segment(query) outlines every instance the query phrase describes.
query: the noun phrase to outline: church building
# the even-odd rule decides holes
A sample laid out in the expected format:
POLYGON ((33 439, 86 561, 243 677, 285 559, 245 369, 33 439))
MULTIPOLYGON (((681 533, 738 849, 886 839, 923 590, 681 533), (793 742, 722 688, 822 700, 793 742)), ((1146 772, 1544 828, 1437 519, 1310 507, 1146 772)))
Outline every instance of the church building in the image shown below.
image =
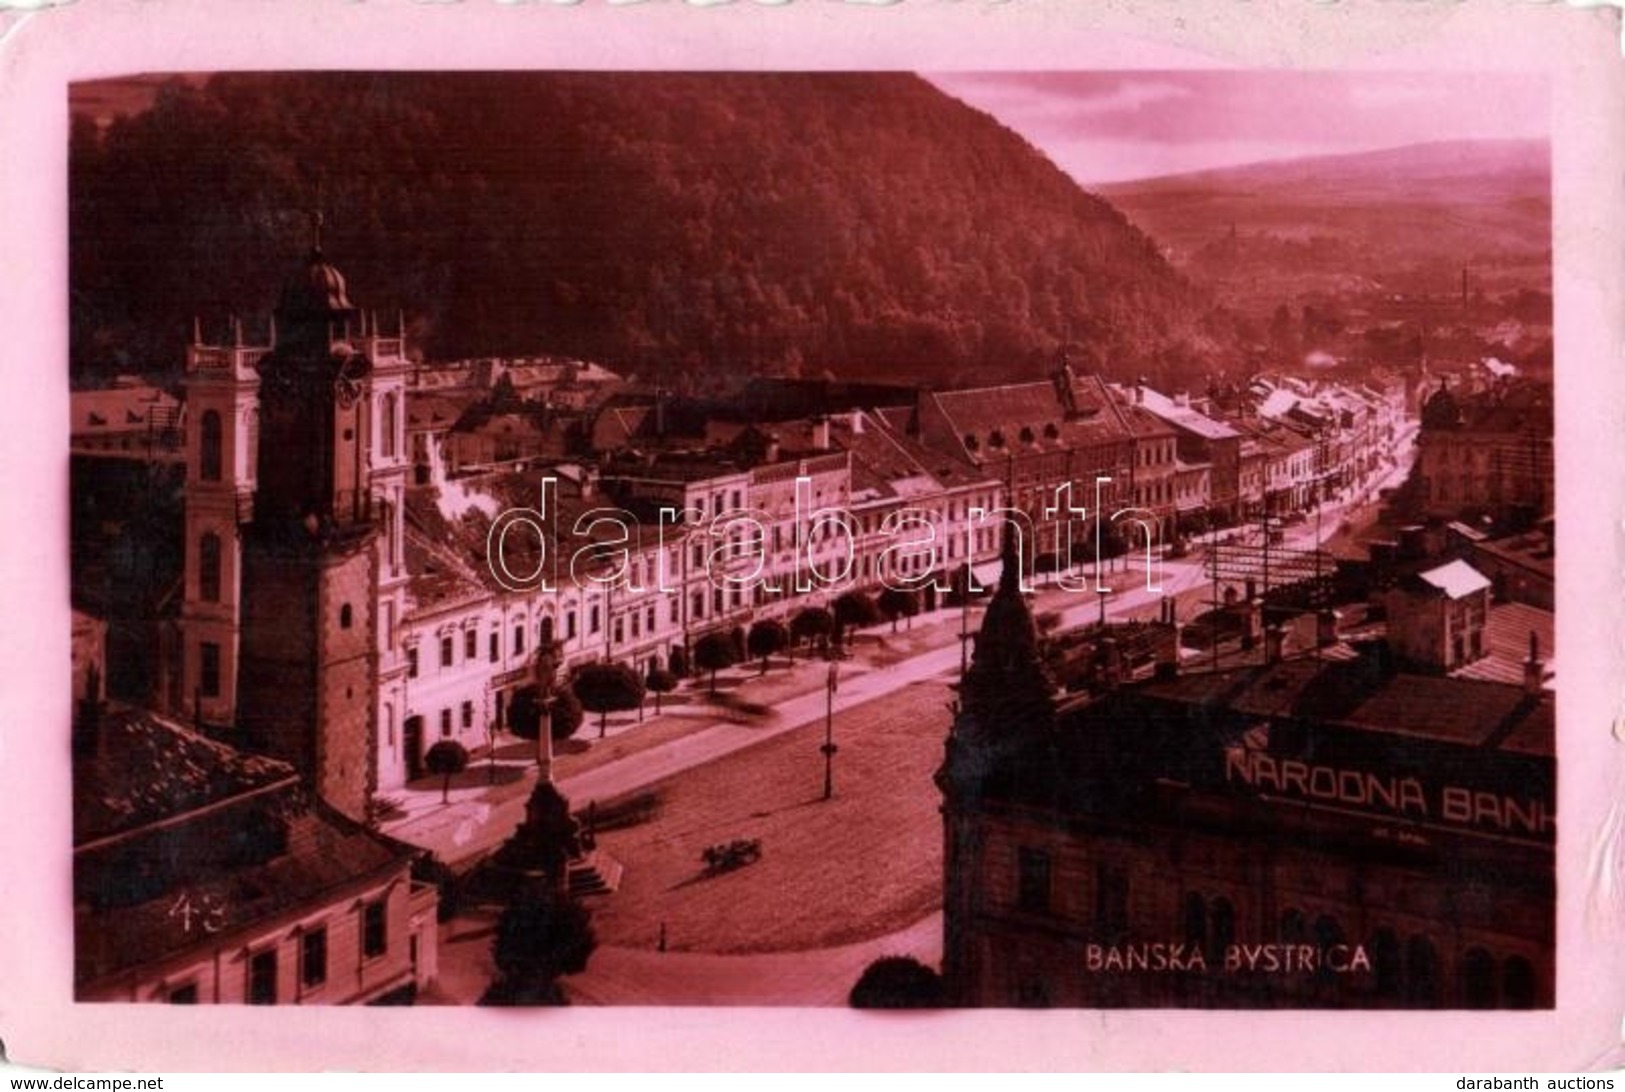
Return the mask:
POLYGON ((394 637, 407 592, 401 516, 408 469, 402 408, 408 367, 403 336, 382 334, 376 319, 352 304, 343 275, 322 255, 319 220, 309 255, 284 289, 265 345, 244 345, 241 326, 233 320, 230 344, 205 346, 197 336, 186 354, 186 395, 190 417, 185 488, 185 581, 182 613, 182 697, 198 723, 230 730, 243 746, 293 764, 334 808, 363 819, 374 787, 377 710, 405 675, 406 661, 394 637))

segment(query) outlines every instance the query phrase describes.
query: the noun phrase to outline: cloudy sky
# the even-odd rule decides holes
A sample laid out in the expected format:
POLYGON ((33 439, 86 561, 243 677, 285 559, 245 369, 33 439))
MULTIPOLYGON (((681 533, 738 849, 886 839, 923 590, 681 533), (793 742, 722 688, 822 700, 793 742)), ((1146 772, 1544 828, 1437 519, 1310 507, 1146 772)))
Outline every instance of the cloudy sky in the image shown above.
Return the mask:
POLYGON ((1082 184, 1098 184, 1263 160, 1370 150, 1438 140, 1547 137, 1549 110, 1545 82, 1539 76, 1438 73, 1251 71, 983 73, 928 74, 927 78, 943 90, 992 115, 1030 141, 1082 184))

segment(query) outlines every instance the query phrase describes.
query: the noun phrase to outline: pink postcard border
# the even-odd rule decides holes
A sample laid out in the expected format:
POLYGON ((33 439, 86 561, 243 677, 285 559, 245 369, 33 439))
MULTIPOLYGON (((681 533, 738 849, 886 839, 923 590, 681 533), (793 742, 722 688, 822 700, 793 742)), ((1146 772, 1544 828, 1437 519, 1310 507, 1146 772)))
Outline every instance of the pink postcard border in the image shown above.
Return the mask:
POLYGON ((1334 1069, 1573 1070, 1618 1065, 1625 998, 1625 767, 1611 730, 1625 705, 1621 455, 1625 137, 1619 11, 1529 4, 1234 2, 1095 5, 1064 0, 874 4, 803 0, 781 6, 748 2, 603 4, 303 0, 224 5, 195 0, 84 0, 61 7, 0 13, 0 271, 0 402, 10 410, 0 445, 9 533, 0 545, 0 805, 0 1034, 15 1062, 71 1070, 326 1070, 1334 1069), (1559 505, 1563 544, 1558 599, 1560 804, 1558 1009, 1548 1013, 966 1012, 879 1016, 838 1009, 266 1010, 74 1005, 71 999, 72 942, 69 861, 66 447, 66 84, 135 72, 297 68, 599 68, 798 69, 1205 68, 1255 66, 1379 69, 1498 69, 1543 72, 1552 80, 1559 505))

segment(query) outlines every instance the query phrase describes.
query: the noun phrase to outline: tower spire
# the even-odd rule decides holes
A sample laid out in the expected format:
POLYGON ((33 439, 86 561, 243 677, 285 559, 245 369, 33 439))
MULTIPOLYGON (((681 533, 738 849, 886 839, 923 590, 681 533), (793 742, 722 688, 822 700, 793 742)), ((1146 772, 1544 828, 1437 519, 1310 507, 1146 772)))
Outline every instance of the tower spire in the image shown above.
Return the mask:
POLYGON ((998 589, 1000 595, 1013 594, 1019 597, 1021 590, 1021 565, 1020 552, 1017 545, 1018 532, 1013 516, 1006 512, 1002 531, 1001 554, 1001 570, 998 589))
POLYGON ((1006 510, 1002 532, 1001 551, 1001 570, 999 590, 1002 594, 1007 590, 1019 596, 1021 589, 1021 552, 1017 543, 1018 532, 1013 516, 1016 504, 1014 477, 1014 451, 1007 454, 1005 482, 1006 510))

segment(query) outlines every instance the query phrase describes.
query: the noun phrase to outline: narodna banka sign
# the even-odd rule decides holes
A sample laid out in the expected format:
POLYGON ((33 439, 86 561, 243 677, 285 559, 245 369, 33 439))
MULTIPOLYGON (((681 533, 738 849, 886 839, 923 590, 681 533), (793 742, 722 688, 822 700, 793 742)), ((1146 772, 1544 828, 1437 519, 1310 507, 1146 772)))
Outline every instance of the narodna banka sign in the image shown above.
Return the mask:
POLYGON ((1270 754, 1238 743, 1225 748, 1223 760, 1224 780, 1228 785, 1272 796, 1337 807, 1357 809, 1425 824, 1453 826, 1525 839, 1548 840, 1555 837, 1556 817, 1552 800, 1539 796, 1518 796, 1499 791, 1344 765, 1323 764, 1270 754))

